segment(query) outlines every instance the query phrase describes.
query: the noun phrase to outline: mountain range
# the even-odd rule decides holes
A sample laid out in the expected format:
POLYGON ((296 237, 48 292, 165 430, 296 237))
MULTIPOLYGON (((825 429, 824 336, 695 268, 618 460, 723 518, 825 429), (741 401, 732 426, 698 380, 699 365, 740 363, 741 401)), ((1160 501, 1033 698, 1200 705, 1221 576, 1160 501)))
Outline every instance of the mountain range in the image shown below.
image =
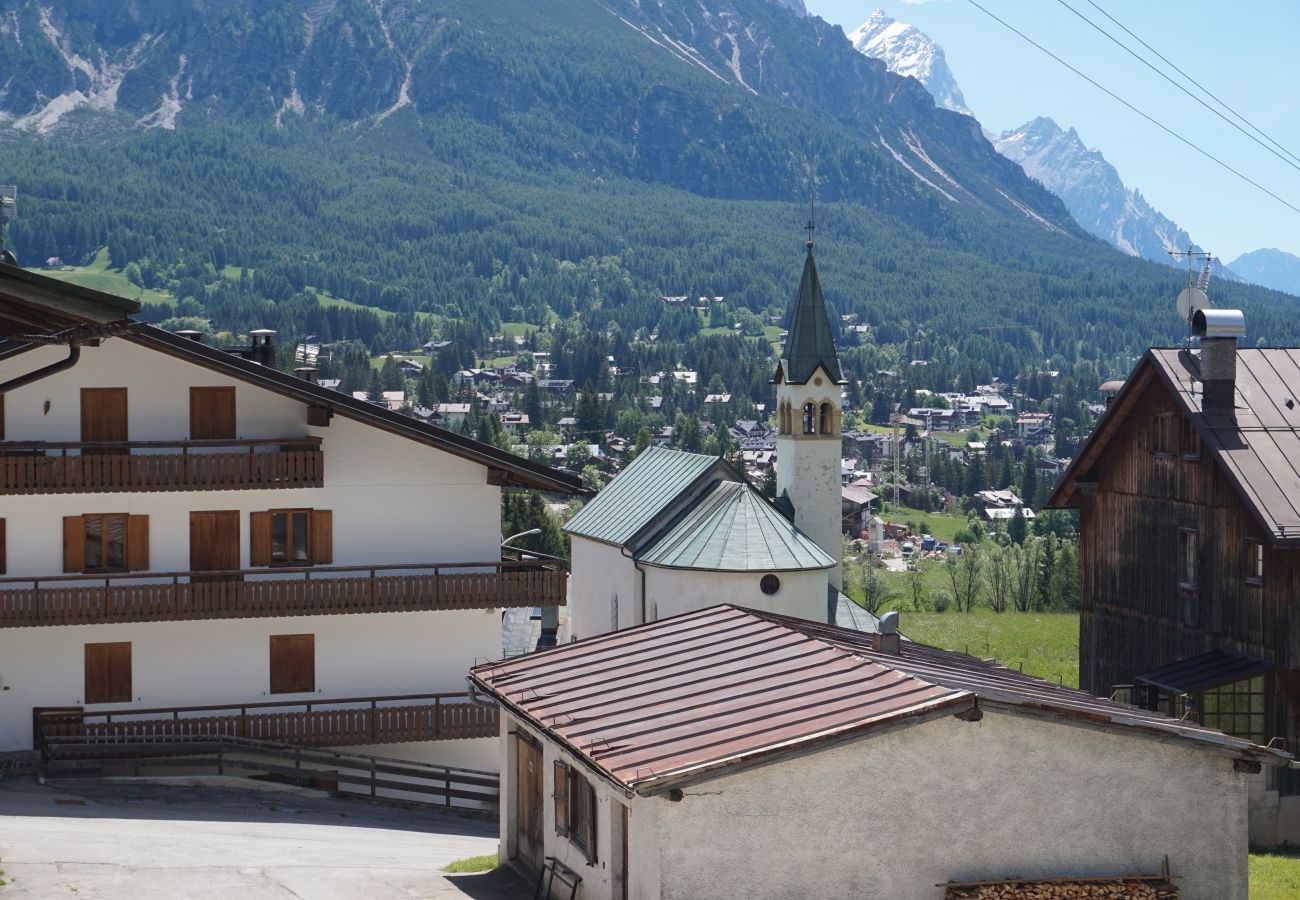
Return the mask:
MULTIPOLYGON (((761 318, 783 313, 810 199, 815 195, 826 293, 891 353, 971 353, 972 325, 1022 325, 979 347, 1007 375, 1049 356, 1120 360, 1178 327, 1150 314, 1174 294, 1167 269, 1125 259, 1086 235, 1058 198, 995 150, 973 118, 938 106, 923 86, 857 51, 842 32, 789 1, 731 0, 655 5, 631 0, 500 0, 478 4, 431 0, 14 0, 0 12, 0 143, 5 147, 5 181, 19 183, 21 216, 12 239, 23 260, 89 260, 103 247, 110 266, 233 329, 273 321, 286 330, 309 327, 318 296, 441 321, 542 322, 575 317, 594 328, 698 329, 663 309, 661 294, 717 295, 761 318)), ((1241 299, 1272 330, 1294 327, 1269 294, 1245 292, 1241 299)))
MULTIPOLYGON (((996 149, 1057 195, 1082 228, 1125 253, 1160 262, 1169 260, 1167 251, 1197 246, 1185 230, 1150 205, 1138 189, 1126 186, 1119 173, 1098 149, 1087 146, 1073 128, 1064 129, 1050 118, 1040 116, 1017 128, 989 137, 996 149)), ((848 36, 860 52, 885 62, 893 73, 915 77, 932 94, 939 105, 971 114, 939 45, 917 27, 894 20, 878 9, 848 36)), ((1249 265, 1241 272, 1233 262, 1219 272, 1227 278, 1240 278, 1295 294, 1300 283, 1290 271, 1300 268, 1300 258, 1275 250, 1267 252, 1270 264, 1249 265)))

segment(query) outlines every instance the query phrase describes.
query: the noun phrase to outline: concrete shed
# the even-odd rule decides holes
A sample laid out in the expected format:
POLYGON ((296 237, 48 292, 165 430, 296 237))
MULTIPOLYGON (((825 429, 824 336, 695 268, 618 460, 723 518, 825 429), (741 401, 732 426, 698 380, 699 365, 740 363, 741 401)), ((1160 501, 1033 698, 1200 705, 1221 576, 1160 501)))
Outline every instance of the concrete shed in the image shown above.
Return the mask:
POLYGON ((1184 899, 1229 900, 1247 897, 1247 785, 1262 765, 1289 764, 1287 755, 1209 729, 1045 682, 966 655, 726 604, 471 670, 471 684, 501 704, 501 857, 533 873, 554 870, 580 880, 576 896, 585 900, 711 900, 715 898, 942 898, 950 882, 1152 875, 1168 864, 1184 899))

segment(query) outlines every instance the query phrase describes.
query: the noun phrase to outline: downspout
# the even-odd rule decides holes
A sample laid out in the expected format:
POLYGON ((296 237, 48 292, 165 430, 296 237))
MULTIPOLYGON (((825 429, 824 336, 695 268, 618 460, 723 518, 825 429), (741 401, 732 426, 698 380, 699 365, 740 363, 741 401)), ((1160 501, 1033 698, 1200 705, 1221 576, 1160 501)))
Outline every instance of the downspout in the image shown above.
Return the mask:
POLYGON ((0 384, 0 395, 35 382, 68 369, 76 365, 80 357, 80 347, 78 343, 73 342, 68 344, 69 352, 66 358, 0 384))
POLYGON ((645 624, 647 621, 647 611, 645 585, 646 581, 646 572, 641 566, 635 557, 627 553, 626 547, 620 547, 620 554, 629 559, 633 562, 634 567, 640 574, 640 621, 633 624, 645 624))

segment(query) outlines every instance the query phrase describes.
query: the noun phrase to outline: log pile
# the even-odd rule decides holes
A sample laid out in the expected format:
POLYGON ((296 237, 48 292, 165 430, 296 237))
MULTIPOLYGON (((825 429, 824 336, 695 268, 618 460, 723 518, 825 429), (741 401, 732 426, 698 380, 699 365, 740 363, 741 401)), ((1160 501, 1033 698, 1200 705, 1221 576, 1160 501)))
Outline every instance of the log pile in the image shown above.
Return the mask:
POLYGON ((1169 880, 1143 879, 1021 881, 956 884, 946 885, 945 900, 1163 900, 1180 897, 1179 888, 1169 880))

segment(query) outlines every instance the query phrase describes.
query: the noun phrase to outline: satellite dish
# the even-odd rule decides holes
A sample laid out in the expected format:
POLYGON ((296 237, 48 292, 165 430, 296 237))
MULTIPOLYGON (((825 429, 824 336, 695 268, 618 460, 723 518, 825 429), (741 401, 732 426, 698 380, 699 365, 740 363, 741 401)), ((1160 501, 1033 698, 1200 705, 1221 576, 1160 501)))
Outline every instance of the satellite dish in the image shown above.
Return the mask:
POLYGON ((1204 290, 1194 287, 1189 287, 1182 290, 1178 296, 1176 303, 1178 313, 1183 320, 1189 322, 1197 311, 1207 308, 1209 304, 1208 296, 1204 290))

